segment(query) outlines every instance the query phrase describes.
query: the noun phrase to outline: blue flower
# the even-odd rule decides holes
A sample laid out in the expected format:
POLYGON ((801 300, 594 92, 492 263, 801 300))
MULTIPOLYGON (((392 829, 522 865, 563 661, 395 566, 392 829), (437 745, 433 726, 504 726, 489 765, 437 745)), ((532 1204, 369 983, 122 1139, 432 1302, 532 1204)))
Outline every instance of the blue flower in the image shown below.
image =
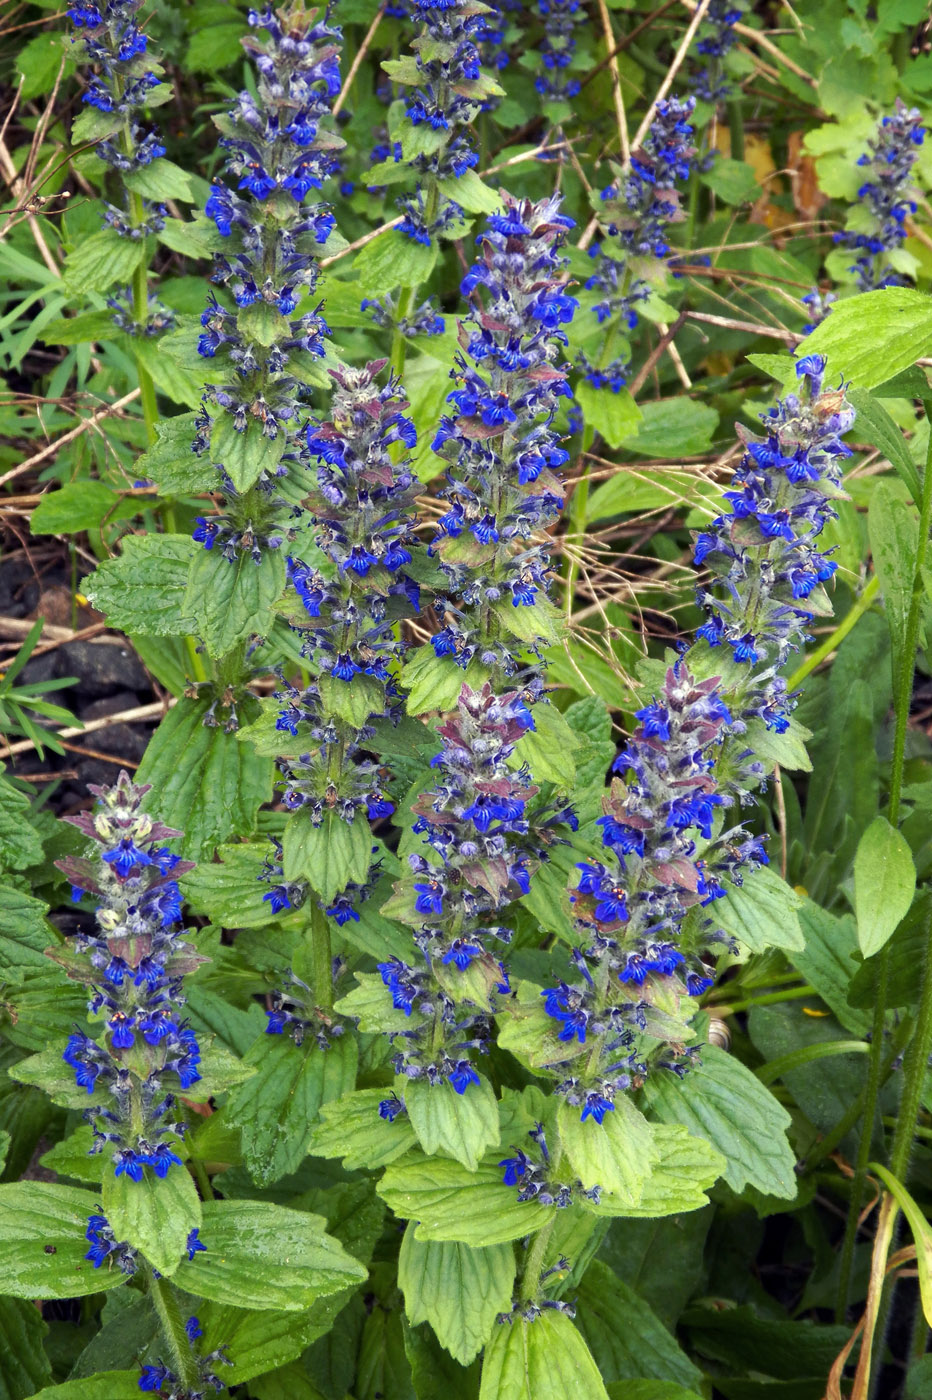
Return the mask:
POLYGON ((116 847, 112 850, 103 852, 102 859, 109 864, 113 865, 121 879, 126 879, 136 866, 146 866, 152 863, 151 858, 146 851, 136 846, 131 836, 120 839, 116 847))
POLYGON ((451 1072, 447 1076, 448 1080, 458 1094, 462 1095, 471 1084, 479 1085, 481 1081, 478 1075, 468 1060, 460 1059, 455 1065, 451 1072))
POLYGON ((201 1241, 199 1237, 199 1227, 194 1227, 188 1233, 185 1247, 187 1252, 187 1256, 189 1261, 193 1260, 197 1252, 206 1252, 206 1247, 201 1241))

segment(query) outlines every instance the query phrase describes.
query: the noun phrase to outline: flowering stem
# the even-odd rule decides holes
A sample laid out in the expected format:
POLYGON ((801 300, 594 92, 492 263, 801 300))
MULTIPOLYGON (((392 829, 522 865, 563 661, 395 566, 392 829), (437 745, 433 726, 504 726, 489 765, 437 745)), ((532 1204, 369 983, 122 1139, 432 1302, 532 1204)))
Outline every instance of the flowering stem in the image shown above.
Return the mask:
POLYGON ((333 1000, 332 950, 329 921, 325 913, 319 906, 317 900, 312 898, 310 926, 314 975, 314 989, 315 1003, 321 1010, 328 1011, 332 1008, 333 1000))
MULTIPOLYGON (((893 827, 898 825, 905 760, 905 744, 923 592, 923 575, 932 515, 932 443, 930 439, 919 504, 919 528, 911 598, 903 643, 899 675, 895 677, 895 729, 887 819, 893 827)), ((890 955, 889 942, 880 955, 873 1023, 870 1067, 851 1200, 842 1255, 836 1316, 843 1318, 847 1304, 856 1235, 870 1152, 870 1145, 880 1086, 880 1066, 885 1025, 890 955)), ((932 972, 925 958, 918 1024, 909 1048, 907 1072, 898 1123, 891 1155, 891 1171, 900 1178, 909 1158, 926 1064, 932 1039, 932 972)), ((932 401, 923 403, 927 419, 932 422, 932 401)))
POLYGON ((156 1277, 153 1271, 149 1280, 149 1295, 159 1319, 161 1329, 171 1355, 174 1370, 187 1388, 194 1387, 199 1379, 195 1358, 187 1339, 178 1302, 171 1285, 164 1277, 156 1277))
POLYGON ((555 1223, 553 1219, 535 1235, 527 1254, 521 1281, 520 1302, 530 1302, 536 1297, 546 1254, 555 1223))
POLYGON ((880 590, 879 576, 875 574, 868 582, 861 594, 844 618, 819 647, 807 654, 804 660, 788 679, 788 687, 792 692, 832 653, 837 650, 841 643, 853 629, 860 618, 872 605, 880 590))

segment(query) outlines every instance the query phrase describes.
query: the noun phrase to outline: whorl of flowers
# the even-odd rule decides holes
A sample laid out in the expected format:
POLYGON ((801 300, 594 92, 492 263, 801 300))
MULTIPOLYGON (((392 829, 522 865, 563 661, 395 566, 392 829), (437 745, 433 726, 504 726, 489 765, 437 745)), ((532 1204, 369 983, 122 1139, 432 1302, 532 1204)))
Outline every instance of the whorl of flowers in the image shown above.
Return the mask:
MULTIPOLYGON (((405 89, 400 135, 404 154, 402 163, 418 179, 415 191, 396 201, 404 216, 399 228, 404 235, 428 248, 438 235, 455 236, 462 232, 463 208, 444 188, 478 163, 478 156, 468 129, 488 97, 501 94, 501 89, 482 69, 479 44, 486 38, 487 8, 474 0, 412 0, 412 10, 425 27, 410 43, 417 57, 408 56, 382 64, 390 78, 405 89)), ((397 159, 391 163, 391 178, 397 179, 397 159)), ((379 167, 372 174, 373 182, 379 181, 379 167)))
POLYGON ((209 451, 218 468, 229 513, 199 520, 193 538, 233 560, 244 550, 259 564, 264 549, 279 547, 289 535, 289 524, 281 528, 277 516, 293 514, 278 493, 279 481, 289 470, 287 447, 308 392, 308 370, 325 354, 324 337, 330 333, 319 308, 295 317, 302 296, 317 285, 320 251, 335 223, 327 205, 304 202, 336 168, 336 153, 345 143, 323 125, 339 87, 339 32, 297 5, 287 12, 249 11, 249 24, 266 32, 265 42, 250 37, 243 42, 257 69, 257 97, 243 90, 227 113, 215 119, 227 151, 226 182, 216 181, 205 209, 226 244, 216 259, 214 280, 226 288, 236 306, 232 310, 212 296, 203 316, 198 352, 227 372, 225 381, 208 385, 193 447, 198 454, 209 451), (235 435, 246 435, 238 448, 235 435))
POLYGON ((885 286, 902 285, 906 280, 896 268, 896 255, 907 237, 906 219, 916 211, 915 192, 912 188, 912 171, 926 134, 919 109, 908 107, 898 98, 895 113, 883 117, 875 135, 868 144, 868 151, 859 157, 857 165, 865 170, 866 177, 858 191, 859 204, 853 212, 850 229, 833 235, 835 243, 859 253, 851 270, 856 274, 858 291, 866 291, 885 286))
POLYGON ((72 977, 89 985, 89 1011, 105 1021, 99 1040, 76 1026, 62 1056, 89 1097, 84 1117, 94 1130, 93 1153, 106 1152, 114 1173, 141 1183, 146 1166, 161 1178, 181 1160, 175 1149, 187 1126, 173 1118, 177 1090, 188 1090, 199 1078, 200 1053, 195 1034, 184 1018, 183 977, 202 962, 178 927, 182 909, 177 877, 194 867, 173 854, 161 843, 179 835, 140 810, 149 787, 134 785, 124 770, 113 787, 90 787, 98 800, 96 811, 64 818, 102 847, 99 857, 69 857, 57 863, 72 882, 74 900, 90 895, 95 899, 96 932, 78 932, 73 947, 55 955, 72 977))
MULTIPOLYGON (((823 392, 824 359, 811 355, 797 364, 804 392, 788 395, 763 417, 767 432, 763 440, 744 435, 748 449, 725 497, 730 508, 696 539, 696 563, 711 566, 717 581, 698 590, 709 617, 692 649, 668 669, 661 692, 635 714, 640 725, 613 764, 618 777, 603 802, 601 860, 584 860, 572 899, 582 944, 574 950, 572 977, 542 991, 543 1012, 552 1023, 552 1052, 544 1061, 558 1093, 598 1123, 613 1109, 616 1098, 660 1067, 683 1075, 691 1064, 688 1000, 712 986, 701 953, 730 942, 715 924, 713 903, 767 859, 763 842, 726 816, 766 781, 767 767, 753 754, 751 720, 783 733, 792 707, 782 670, 813 616, 815 595, 836 566, 811 543, 834 513, 830 501, 839 494, 840 460, 849 452, 840 440, 855 421, 842 390, 823 392), (716 676, 707 647, 729 649, 716 676)), ((541 1017, 526 1005, 524 1015, 541 1017)))
MULTIPOLYGON (((436 605, 444 611, 444 626, 431 640, 437 656, 452 655, 464 669, 474 657, 500 678, 515 676, 522 664, 515 655, 513 610, 547 607, 549 553, 539 539, 563 508, 563 486, 556 472, 569 458, 552 426, 560 397, 571 396, 560 351, 578 302, 566 292, 562 274, 567 261, 558 252, 572 221, 561 213, 558 196, 534 203, 502 193, 504 212, 490 216, 479 239, 480 255, 461 282, 464 296, 475 296, 475 311, 460 327, 461 354, 452 373, 459 386, 448 396, 456 413, 442 418, 432 448, 450 464, 443 496, 448 506, 439 523, 441 534, 433 546, 449 582, 448 597, 436 605)), ((519 636, 536 632, 533 613, 519 636)), ((537 636, 546 637, 547 627, 540 622, 537 636)))
POLYGON ((396 1008, 418 1017, 406 1031, 394 1035, 396 1073, 435 1084, 446 1078, 460 1094, 478 1078, 467 1051, 487 1049, 493 993, 509 991, 506 972, 488 943, 507 944, 513 932, 501 919, 504 907, 528 892, 533 870, 559 836, 556 829, 561 823, 577 824, 571 810, 546 810, 532 803, 538 792, 526 770, 509 766, 509 760, 534 721, 520 694, 513 691, 497 697, 488 683, 478 692, 464 684, 455 710, 437 730, 443 746, 431 763, 437 774, 435 785, 416 800, 414 832, 420 833, 433 855, 410 854, 408 875, 397 883, 386 911, 411 926, 419 957, 412 964, 395 958, 378 967, 396 1008))
POLYGON ((668 226, 682 218, 678 185, 687 179, 696 150, 691 143, 693 128, 689 123, 696 101, 691 97, 683 101, 672 99, 660 102, 642 149, 632 154, 629 168, 614 167, 615 180, 600 193, 604 211, 600 216, 615 244, 596 243, 589 249, 596 268, 584 285, 602 294, 593 309, 601 324, 613 323, 598 365, 581 354, 577 360, 586 381, 598 388, 607 387, 616 393, 626 382, 630 368, 627 355, 611 357, 616 333, 623 326, 633 330, 638 320, 636 306, 650 295, 650 285, 664 274, 671 251, 668 241, 668 226))
POLYGON ((567 100, 580 92, 580 81, 567 75, 576 53, 575 28, 586 19, 581 0, 539 0, 539 10, 543 25, 543 33, 539 46, 544 68, 535 79, 536 90, 548 101, 567 100))
POLYGON ((157 1392, 162 1400, 203 1400, 209 1392, 222 1392, 225 1388, 224 1382, 214 1369, 218 1365, 229 1366, 233 1364, 225 1347, 219 1347, 207 1354, 201 1354, 195 1345, 204 1334, 198 1316, 190 1315, 184 1323, 184 1332, 191 1351, 190 1361, 194 1374, 193 1385, 189 1379, 181 1379, 161 1359, 155 1364, 143 1364, 138 1384, 142 1392, 157 1392))
MULTIPOLYGON (((138 114, 151 102, 152 90, 158 87, 160 80, 153 68, 160 67, 147 55, 148 39, 135 22, 142 0, 109 0, 104 4, 75 4, 67 12, 77 31, 73 42, 81 46, 86 62, 96 70, 88 80, 81 101, 104 115, 95 134, 106 136, 95 145, 95 154, 122 177, 142 169, 166 154, 157 129, 144 127, 138 114)), ((128 209, 105 205, 105 222, 123 236, 137 239, 162 228, 167 211, 164 205, 143 202, 144 219, 133 218, 128 209)))
POLYGON ((727 100, 731 95, 732 89, 730 83, 724 78, 722 61, 738 40, 734 26, 742 20, 744 10, 726 0, 711 0, 699 29, 699 39, 696 45, 696 52, 710 61, 691 77, 691 84, 698 98, 706 102, 713 103, 727 100))
POLYGON ((377 379, 386 362, 376 361, 361 369, 331 370, 335 385, 330 420, 308 424, 303 459, 314 481, 306 502, 312 514, 316 545, 329 567, 314 568, 291 556, 287 572, 303 611, 294 624, 302 637, 302 650, 317 678, 305 690, 280 690, 279 730, 308 740, 308 753, 282 762, 285 806, 318 827, 329 810, 346 822, 375 820, 394 811, 381 789, 377 762, 364 757, 375 718, 397 718, 399 699, 390 663, 402 648, 392 628, 402 617, 414 615, 419 606, 419 587, 408 571, 416 544, 411 509, 418 487, 406 453, 398 459, 396 445, 412 449, 417 438, 399 382, 391 375, 380 388, 377 379))

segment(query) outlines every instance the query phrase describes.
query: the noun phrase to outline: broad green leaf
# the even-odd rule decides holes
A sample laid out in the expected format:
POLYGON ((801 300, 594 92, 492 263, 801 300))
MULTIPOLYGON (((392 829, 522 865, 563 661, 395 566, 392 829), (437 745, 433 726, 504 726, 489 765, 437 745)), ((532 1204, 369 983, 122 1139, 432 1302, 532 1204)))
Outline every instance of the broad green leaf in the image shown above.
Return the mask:
POLYGON ((453 709, 464 684, 471 683, 468 672, 459 667, 451 656, 437 657, 432 646, 426 645, 416 649, 402 667, 402 685, 408 696, 407 707, 409 714, 416 715, 436 710, 443 712, 453 709))
MULTIPOLYGON (((17 984, 28 973, 41 974, 50 971, 50 963, 44 951, 56 942, 56 936, 47 919, 48 907, 44 902, 10 886, 2 885, 0 891, 3 913, 0 928, 0 979, 17 984)), ((26 833, 35 837, 34 832, 20 817, 20 823, 26 833)), ((0 850, 6 833, 0 825, 0 850)))
POLYGON ((715 920, 725 932, 735 937, 752 952, 759 953, 772 946, 793 952, 802 949, 804 942, 797 910, 802 899, 770 866, 764 866, 747 876, 741 886, 729 885, 725 897, 715 902, 715 920))
POLYGON ((414 1400, 409 1367, 404 1342, 404 1319, 400 1308, 390 1306, 377 1299, 374 1306, 368 1310, 363 1325, 358 1353, 354 1391, 357 1400, 414 1400))
MULTIPOLYGON (((906 485, 913 501, 918 502, 921 496, 921 485, 919 475, 911 456, 901 430, 876 396, 864 389, 854 388, 849 391, 848 398, 857 411, 857 434, 859 440, 863 439, 878 448, 906 485)), ((928 394, 928 387, 926 383, 923 393, 928 394)))
MULTIPOLYGON (((195 434, 196 413, 184 413, 156 423, 158 441, 137 459, 135 469, 140 477, 153 479, 164 495, 173 496, 216 489, 220 478, 217 468, 203 456, 199 457, 192 451, 192 440, 195 434)), ((192 545, 192 556, 197 548, 192 545)))
POLYGON ((557 1116, 560 1141, 573 1170, 587 1190, 597 1185, 627 1207, 637 1206, 641 1199, 646 1181, 659 1156, 650 1125, 628 1097, 619 1094, 612 1111, 606 1113, 601 1124, 590 1118, 582 1123, 579 1108, 561 1099, 557 1116))
POLYGON ((477 1400, 480 1378, 480 1364, 477 1359, 468 1367, 460 1366, 440 1344, 432 1331, 426 1325, 416 1328, 406 1327, 404 1335, 405 1347, 417 1400, 477 1400))
POLYGON ((271 887, 260 877, 269 855, 268 840, 223 845, 217 848, 218 862, 202 862, 182 877, 180 884, 188 904, 195 911, 205 913, 212 922, 225 928, 243 928, 267 925, 272 917, 270 905, 263 897, 271 887))
POLYGON ((194 617, 185 615, 184 604, 190 566, 197 553, 197 545, 188 535, 125 535, 119 556, 104 561, 82 586, 86 595, 96 608, 105 615, 110 626, 129 633, 142 633, 153 636, 185 635, 194 627, 194 617))
POLYGON ((77 534, 139 513, 142 503, 130 497, 121 497, 118 492, 101 481, 85 479, 68 483, 43 495, 30 517, 30 530, 33 535, 50 534, 77 534))
MULTIPOLYGON (((595 489, 587 504, 586 519, 589 523, 623 513, 639 512, 686 505, 694 509, 704 503, 710 516, 715 514, 720 503, 721 493, 718 485, 709 482, 703 477, 704 463, 695 467, 644 469, 632 464, 620 463, 614 475, 595 489)), ((627 443, 626 450, 633 450, 633 443, 627 443)))
MULTIPOLYGON (((796 1322, 760 1315, 756 1308, 748 1305, 721 1308, 709 1300, 690 1307, 681 1320, 698 1352, 734 1367, 745 1375, 748 1371, 789 1381, 813 1377, 812 1391, 817 1395, 824 1394, 825 1378, 838 1353, 850 1338, 850 1329, 807 1321, 796 1322)), ((765 1398, 769 1387, 761 1386, 765 1398)))
POLYGON ((848 988, 859 967, 856 957, 858 946, 856 922, 850 914, 839 916, 832 914, 805 898, 798 909, 804 936, 804 947, 793 953, 792 962, 816 991, 845 1029, 852 1033, 863 1034, 870 1024, 870 1018, 862 1011, 854 1009, 848 1000, 848 988))
POLYGON ((420 1240, 452 1241, 475 1245, 488 1245, 507 1242, 535 1232, 554 1218, 554 1209, 532 1201, 518 1202, 517 1189, 503 1186, 501 1167, 482 1163, 474 1173, 458 1162, 441 1158, 425 1158, 412 1153, 408 1159, 388 1166, 377 1188, 379 1194, 398 1216, 418 1222, 415 1236, 420 1240))
POLYGON ((576 777, 574 757, 580 746, 576 732, 571 728, 563 714, 551 703, 544 702, 535 705, 533 713, 535 729, 525 732, 516 747, 513 760, 516 765, 527 764, 536 782, 554 782, 564 793, 572 792, 576 777))
POLYGON ((580 1333, 566 1314, 547 1310, 530 1323, 518 1314, 494 1333, 484 1357, 480 1395, 480 1400, 577 1400, 607 1400, 607 1393, 595 1362, 580 1333))
POLYGON ((320 826, 313 826, 307 814, 299 810, 287 818, 283 838, 283 866, 285 880, 305 880, 328 903, 351 882, 362 884, 367 880, 372 854, 372 838, 368 823, 361 818, 351 823, 344 822, 334 812, 326 811, 320 826))
POLYGON ((121 237, 115 230, 108 227, 81 239, 67 256, 64 272, 65 284, 71 291, 82 294, 92 291, 102 291, 116 284, 121 286, 129 283, 136 268, 145 254, 145 240, 135 241, 121 237))
POLYGON ((645 1102, 656 1116, 666 1123, 681 1123, 697 1136, 711 1143, 726 1159, 725 1179, 737 1193, 749 1183, 765 1194, 791 1199, 796 1196, 795 1160, 785 1134, 791 1117, 768 1089, 739 1061, 716 1046, 709 1046, 702 1049, 702 1065, 680 1082, 674 1075, 650 1077, 644 1087, 645 1102))
POLYGON ((698 455, 708 450, 719 421, 718 413, 708 405, 685 397, 648 401, 641 405, 642 419, 635 434, 626 438, 624 443, 625 451, 653 458, 676 460, 684 456, 698 455))
POLYGON ((108 1171, 103 1178, 102 1208, 117 1239, 127 1241, 141 1252, 162 1275, 173 1276, 185 1249, 185 1244, 190 1231, 201 1226, 201 1204, 192 1178, 184 1167, 173 1165, 164 1179, 157 1178, 150 1169, 144 1169, 144 1179, 140 1182, 133 1181, 124 1173, 120 1178, 108 1171))
POLYGON ((274 620, 273 607, 284 591, 286 565, 280 550, 265 550, 258 565, 245 550, 232 561, 205 549, 197 552, 189 573, 183 606, 185 613, 195 619, 195 628, 202 637, 211 657, 222 658, 253 634, 268 635, 274 620))
POLYGON ((828 357, 827 382, 843 377, 859 387, 870 389, 932 353, 932 298, 912 287, 888 287, 859 294, 835 303, 828 318, 806 337, 804 354, 823 354, 828 357))
POLYGON ((54 30, 33 35, 19 47, 15 62, 16 82, 20 99, 24 102, 50 92, 65 60, 65 82, 73 70, 74 58, 58 32, 54 30))
POLYGON ((752 166, 746 162, 724 157, 718 156, 709 170, 701 174, 701 182, 728 205, 739 205, 754 201, 762 193, 752 166))
POLYGON ((502 198, 500 192, 485 184, 473 168, 465 171, 458 178, 438 181, 441 192, 456 202, 468 213, 492 213, 502 208, 502 198))
MULTIPOLYGON (((31 1400, 138 1400, 140 1371, 136 1369, 129 1371, 125 1370, 101 1372, 91 1377, 82 1377, 46 1388, 36 1394, 31 1400)), ((116 1282, 126 1282, 122 1275, 116 1282)))
POLYGON ((166 158, 162 157, 138 169, 128 172, 124 178, 124 182, 129 189, 151 200, 163 201, 177 199, 190 203, 194 202, 195 197, 192 191, 189 176, 183 169, 166 158))
POLYGON ((576 398, 583 413, 586 424, 602 437, 609 446, 616 448, 636 434, 643 417, 642 412, 626 388, 621 388, 617 394, 606 388, 596 388, 583 381, 576 387, 576 398))
POLYGON ((868 523, 871 551, 875 570, 880 579, 885 611, 893 648, 895 674, 898 669, 903 655, 913 583, 918 540, 918 525, 915 512, 895 495, 891 485, 883 481, 877 485, 872 493, 868 515, 868 523))
POLYGON ((97 1193, 62 1184, 28 1181, 0 1185, 0 1251, 3 1261, 3 1293, 28 1300, 79 1297, 106 1290, 125 1282, 124 1275, 103 1268, 96 1270, 84 1256, 88 1248, 86 1233, 89 1216, 101 1211, 101 1198, 97 1193))
MULTIPOLYGON (((212 853, 218 842, 237 834, 247 836, 254 833, 258 808, 272 797, 273 760, 255 755, 247 744, 238 743, 235 734, 226 734, 220 724, 209 728, 204 723, 210 704, 209 700, 181 700, 169 711, 150 742, 138 771, 138 781, 152 784, 158 795, 158 814, 161 820, 185 833, 178 845, 185 856, 196 860, 212 853)), ((239 705, 240 718, 247 721, 255 711, 255 701, 246 701, 239 705)))
POLYGON ((372 714, 379 713, 385 708, 384 685, 375 678, 361 674, 355 675, 349 683, 331 675, 321 675, 318 683, 325 710, 345 720, 356 728, 362 728, 372 714))
POLYGON ((440 1153, 455 1159, 473 1171, 487 1149, 497 1146, 499 1141, 499 1126, 497 1102, 491 1086, 481 1075, 479 1084, 470 1084, 461 1096, 446 1080, 433 1087, 425 1080, 407 1081, 403 1086, 404 1099, 411 1125, 424 1152, 429 1155, 440 1153))
POLYGON ((340 1159, 348 1170, 374 1170, 396 1160, 415 1145, 416 1138, 407 1115, 401 1114, 391 1123, 379 1116, 379 1105, 388 1095, 388 1091, 380 1089, 361 1089, 321 1106, 320 1120, 314 1129, 309 1148, 313 1155, 340 1159))
POLYGON ((5 1297, 0 1299, 0 1400, 18 1400, 22 1397, 30 1396, 52 1379, 52 1370, 43 1344, 49 1330, 34 1302, 23 1299, 5 1297))
POLYGON ((71 1370, 69 1379, 90 1378, 99 1372, 115 1368, 126 1369, 139 1366, 153 1343, 161 1340, 159 1321, 149 1295, 134 1295, 133 1291, 128 1289, 112 1293, 107 1299, 100 1318, 101 1326, 81 1353, 71 1370))
POLYGON ((296 1169, 304 1159, 322 1105, 339 1098, 354 1087, 357 1057, 356 1041, 350 1034, 332 1042, 327 1052, 320 1049, 312 1038, 298 1048, 288 1036, 260 1036, 244 1059, 257 1070, 254 1076, 232 1091, 225 1110, 229 1124, 242 1127, 243 1158, 256 1184, 267 1186, 296 1169))
POLYGON ((325 1228, 326 1222, 322 1217, 267 1202, 238 1200, 204 1202, 201 1234, 207 1249, 182 1262, 174 1278, 179 1289, 220 1303, 259 1309, 302 1311, 319 1298, 366 1279, 366 1271, 325 1228))
POLYGON ((497 1314, 510 1311, 516 1266, 513 1245, 503 1244, 473 1247, 460 1243, 421 1242, 415 1236, 415 1226, 409 1222, 402 1244, 398 1264, 398 1283, 404 1294, 407 1315, 411 1325, 428 1322, 442 1345, 464 1366, 469 1365, 489 1339, 495 1327, 497 1314))
POLYGON ((112 338, 115 330, 112 311, 107 310, 87 312, 71 317, 58 319, 44 326, 39 338, 43 343, 51 345, 74 345, 112 338))
POLYGON ((910 847, 903 834, 894 828, 885 817, 878 815, 865 831, 858 844, 854 862, 854 899, 860 950, 868 958, 883 947, 909 910, 916 888, 916 871, 910 847))
POLYGON ((626 1205, 617 1197, 604 1194, 598 1204, 586 1203, 586 1210, 595 1214, 628 1218, 649 1219, 681 1214, 700 1209, 708 1203, 706 1192, 726 1170, 727 1162, 722 1153, 703 1139, 693 1135, 681 1124, 651 1123, 653 1148, 659 1155, 644 1183, 642 1193, 636 1205, 626 1205))
POLYGON ((515 603, 506 599, 492 604, 492 610, 503 626, 517 639, 531 645, 549 645, 557 643, 562 635, 563 627, 562 615, 552 602, 539 592, 534 603, 529 606, 515 603))
POLYGON ((40 1160, 41 1164, 61 1177, 69 1177, 77 1181, 84 1182, 100 1187, 105 1171, 111 1170, 109 1164, 102 1154, 91 1154, 94 1141, 91 1125, 81 1125, 43 1154, 40 1160))
POLYGON ((279 463, 286 443, 281 433, 273 440, 262 432, 258 423, 251 423, 242 431, 236 431, 232 414, 224 412, 215 421, 211 433, 210 460, 227 472, 239 493, 243 494, 254 485, 263 471, 273 475, 279 463))
POLYGON ((427 280, 433 269, 437 256, 436 241, 427 248, 394 228, 381 234, 359 251, 353 263, 353 269, 358 274, 360 291, 369 296, 378 296, 393 292, 396 288, 417 286, 427 280))
POLYGON ((596 1260, 588 1268, 579 1286, 578 1324, 606 1383, 644 1377, 652 1377, 688 1386, 702 1384, 702 1374, 681 1349, 674 1338, 652 1310, 623 1279, 619 1277, 603 1262, 596 1260))

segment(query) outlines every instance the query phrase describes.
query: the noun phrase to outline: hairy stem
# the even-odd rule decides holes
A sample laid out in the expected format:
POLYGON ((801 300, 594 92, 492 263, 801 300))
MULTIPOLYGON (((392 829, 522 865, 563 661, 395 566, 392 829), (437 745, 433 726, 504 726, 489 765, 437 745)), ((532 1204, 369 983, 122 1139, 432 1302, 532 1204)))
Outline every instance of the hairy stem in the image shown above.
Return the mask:
POLYGON ((186 1335, 180 1309, 173 1288, 167 1279, 151 1274, 149 1281, 149 1295, 159 1319, 161 1329, 172 1360, 172 1368, 187 1388, 193 1387, 199 1380, 197 1365, 186 1335))

